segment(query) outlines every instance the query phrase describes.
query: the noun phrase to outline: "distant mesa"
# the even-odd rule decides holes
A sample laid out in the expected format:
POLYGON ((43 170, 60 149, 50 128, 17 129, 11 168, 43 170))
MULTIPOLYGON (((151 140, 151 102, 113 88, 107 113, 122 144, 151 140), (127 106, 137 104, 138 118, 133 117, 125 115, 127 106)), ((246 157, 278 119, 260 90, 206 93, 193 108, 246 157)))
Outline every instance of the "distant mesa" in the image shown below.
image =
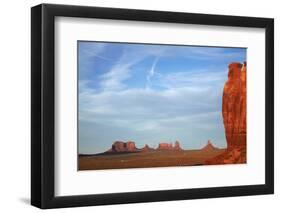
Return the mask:
POLYGON ((120 153, 133 152, 137 152, 140 151, 136 148, 135 143, 136 142, 130 141, 126 142, 120 141, 116 141, 112 144, 112 148, 105 152, 110 153, 120 153))
POLYGON ((156 150, 173 150, 178 151, 182 150, 182 149, 179 142, 177 140, 174 145, 171 143, 159 143, 159 144, 156 150))
POLYGON ((172 150, 173 148, 173 144, 171 143, 162 143, 164 142, 160 143, 159 144, 157 148, 157 150, 172 150))
POLYGON ((218 148, 213 145, 211 141, 212 140, 208 140, 206 145, 201 149, 201 151, 205 151, 210 152, 211 151, 218 150, 218 148))
POLYGON ((136 147, 135 142, 131 141, 124 142, 122 141, 115 141, 112 145, 110 149, 105 152, 105 154, 108 153, 114 154, 115 153, 127 153, 144 152, 156 150, 157 151, 163 151, 167 150, 178 151, 184 150, 181 147, 179 142, 177 140, 174 144, 172 143, 159 143, 158 147, 155 149, 151 147, 147 144, 142 148, 140 148, 140 149, 136 147))

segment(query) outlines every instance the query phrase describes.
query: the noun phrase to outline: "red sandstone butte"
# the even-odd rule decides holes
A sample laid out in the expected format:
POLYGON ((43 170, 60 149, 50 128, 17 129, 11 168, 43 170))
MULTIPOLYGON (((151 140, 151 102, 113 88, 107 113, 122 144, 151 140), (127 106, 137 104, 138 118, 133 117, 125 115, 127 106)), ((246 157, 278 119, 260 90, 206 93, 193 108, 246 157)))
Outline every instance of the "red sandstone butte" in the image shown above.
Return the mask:
POLYGON ((135 145, 135 142, 131 141, 129 141, 125 143, 126 145, 127 150, 130 151, 136 151, 137 149, 135 145))
POLYGON ((131 141, 126 142, 120 141, 115 141, 112 146, 107 152, 134 152, 138 151, 138 150, 135 145, 135 142, 131 141))
POLYGON ((239 63, 233 63, 229 65, 228 80, 224 87, 223 98, 222 111, 225 129, 226 138, 227 142, 227 148, 231 149, 235 147, 246 147, 246 63, 243 65, 239 63))
POLYGON ((222 154, 212 159, 207 160, 205 164, 215 164, 238 163, 246 163, 246 69, 247 71, 246 62, 242 64, 236 62, 229 64, 228 79, 224 85, 222 107, 222 111, 223 121, 225 129, 225 134, 227 143, 227 147, 226 151, 222 154))
POLYGON ((159 143, 157 150, 172 150, 173 148, 173 144, 169 143, 159 143))
POLYGON ((211 140, 208 140, 206 145, 201 149, 201 151, 205 151, 209 152, 219 149, 217 148, 212 144, 211 140))
POLYGON ((180 143, 177 141, 176 140, 175 145, 171 144, 173 143, 159 143, 159 144, 157 148, 157 150, 170 150, 179 151, 183 149, 180 147, 180 143))

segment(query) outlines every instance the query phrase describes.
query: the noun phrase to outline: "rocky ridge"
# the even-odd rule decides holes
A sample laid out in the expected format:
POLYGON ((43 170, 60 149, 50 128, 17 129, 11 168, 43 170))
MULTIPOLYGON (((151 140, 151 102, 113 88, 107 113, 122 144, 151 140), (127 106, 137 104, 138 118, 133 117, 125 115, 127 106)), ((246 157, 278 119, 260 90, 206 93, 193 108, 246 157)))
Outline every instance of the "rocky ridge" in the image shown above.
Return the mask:
POLYGON ((179 151, 183 150, 180 145, 180 143, 181 142, 177 141, 173 144, 174 143, 159 143, 157 148, 156 149, 149 147, 146 143, 144 147, 139 149, 139 148, 136 147, 135 142, 131 141, 126 142, 120 141, 115 141, 112 145, 112 147, 104 153, 127 153, 151 151, 155 150, 160 151, 171 151, 171 150, 175 151, 179 151))

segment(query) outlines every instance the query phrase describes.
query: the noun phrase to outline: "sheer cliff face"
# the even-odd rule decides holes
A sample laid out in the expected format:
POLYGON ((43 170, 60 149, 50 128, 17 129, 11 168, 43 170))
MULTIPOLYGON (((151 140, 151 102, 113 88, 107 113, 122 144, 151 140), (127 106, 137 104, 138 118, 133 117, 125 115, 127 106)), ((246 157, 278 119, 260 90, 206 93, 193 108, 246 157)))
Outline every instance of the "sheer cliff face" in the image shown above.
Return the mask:
POLYGON ((206 164, 225 164, 246 163, 246 133, 247 135, 246 126, 246 69, 247 71, 246 63, 242 64, 238 63, 231 63, 229 66, 228 79, 224 87, 222 99, 222 111, 223 121, 225 129, 225 133, 227 144, 227 148, 225 152, 213 158, 206 161, 206 164))
POLYGON ((230 150, 234 148, 238 148, 238 147, 242 148, 246 147, 246 63, 242 64, 238 63, 231 63, 229 66, 228 80, 225 84, 223 94, 223 99, 222 110, 223 120, 225 128, 225 132, 227 143, 227 148, 230 150))

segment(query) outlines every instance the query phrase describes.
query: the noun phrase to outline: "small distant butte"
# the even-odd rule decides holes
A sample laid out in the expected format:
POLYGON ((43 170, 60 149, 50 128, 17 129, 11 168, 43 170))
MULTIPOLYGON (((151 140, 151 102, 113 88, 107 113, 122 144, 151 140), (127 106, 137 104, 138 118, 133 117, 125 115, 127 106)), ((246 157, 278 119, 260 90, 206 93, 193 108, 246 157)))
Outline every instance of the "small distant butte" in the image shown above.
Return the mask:
MULTIPOLYGON (((121 141, 115 141, 112 145, 110 149, 109 149, 103 154, 110 154, 133 153, 141 152, 158 151, 186 151, 181 146, 179 141, 175 141, 175 143, 160 142, 157 147, 158 148, 153 148, 146 144, 141 148, 137 148, 135 142, 133 141, 129 141, 125 142, 121 141)), ((216 148, 212 143, 209 139, 207 143, 201 150, 207 151, 211 151, 219 149, 220 148, 216 148)))

